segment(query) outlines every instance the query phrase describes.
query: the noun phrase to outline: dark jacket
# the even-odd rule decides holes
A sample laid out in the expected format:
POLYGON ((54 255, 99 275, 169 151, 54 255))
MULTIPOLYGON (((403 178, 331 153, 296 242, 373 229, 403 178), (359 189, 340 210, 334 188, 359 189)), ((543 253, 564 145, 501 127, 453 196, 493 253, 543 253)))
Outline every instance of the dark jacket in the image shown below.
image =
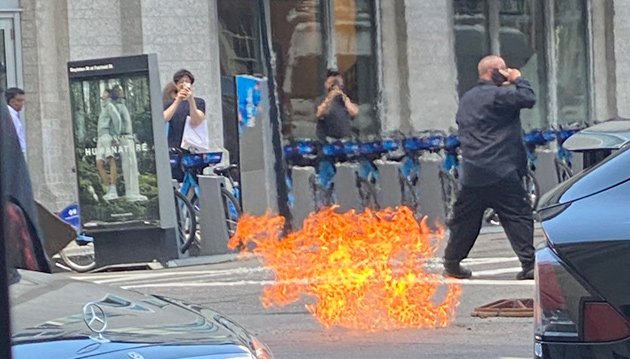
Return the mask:
POLYGON ((461 143, 462 159, 462 184, 466 186, 481 186, 493 184, 515 171, 522 175, 526 174, 527 157, 522 138, 522 130, 520 118, 520 110, 524 108, 532 108, 537 100, 529 82, 524 79, 520 78, 515 81, 514 86, 497 86, 491 82, 480 82, 473 88, 464 94, 460 101, 456 119, 459 128, 458 132, 461 143))
POLYGON ((16 282, 18 275, 14 268, 19 268, 46 272, 50 271, 48 260, 44 250, 43 239, 40 229, 32 191, 30 178, 25 160, 20 148, 18 138, 5 103, 3 93, 1 97, 0 104, 0 206, 3 215, 0 237, 5 246, 8 271, 10 282, 16 282))

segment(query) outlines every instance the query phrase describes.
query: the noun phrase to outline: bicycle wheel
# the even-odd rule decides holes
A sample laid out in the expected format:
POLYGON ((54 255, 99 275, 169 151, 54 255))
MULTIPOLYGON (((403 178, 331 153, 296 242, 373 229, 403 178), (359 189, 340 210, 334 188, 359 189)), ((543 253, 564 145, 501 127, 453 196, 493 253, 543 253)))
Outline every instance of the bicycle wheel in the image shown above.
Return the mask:
POLYGON ((401 193, 401 204, 411 209, 414 214, 418 215, 419 208, 418 195, 412 181, 404 177, 400 173, 399 178, 401 193))
POLYGON ((86 272, 94 269, 96 264, 95 257, 94 245, 92 241, 79 244, 76 240, 71 242, 59 252, 59 255, 65 264, 71 269, 80 273, 86 272))
POLYGON ((573 176, 573 172, 571 168, 565 163, 561 161, 556 158, 554 161, 555 165, 558 182, 559 183, 561 183, 567 180, 571 177, 573 176))
POLYGON ((181 253, 184 253, 194 246, 198 247, 197 241, 195 241, 197 228, 197 220, 194 208, 188 198, 178 191, 175 190, 176 217, 178 226, 177 235, 181 253))
POLYGON ((236 231, 237 225, 241 215, 242 211, 239 203, 235 196, 225 188, 221 188, 221 194, 223 203, 224 213, 226 221, 227 230, 228 238, 231 238, 236 231))
POLYGON ((314 211, 316 212, 324 208, 332 206, 335 202, 334 193, 334 184, 331 184, 331 188, 325 189, 319 184, 315 174, 311 174, 309 177, 309 186, 311 190, 314 207, 314 211))
POLYGON ((458 190, 458 185, 456 180, 450 175, 443 171, 439 171, 439 177, 441 185, 443 203, 444 207, 445 218, 446 224, 452 219, 453 215, 453 210, 455 202, 457 198, 458 190))
POLYGON ((533 171, 529 170, 525 178, 525 188, 531 205, 534 210, 536 209, 538 202, 540 198, 540 188, 533 171))
POLYGON ((370 181, 360 177, 357 174, 357 186, 361 203, 363 210, 367 209, 376 210, 380 210, 380 205, 378 202, 376 185, 370 181))

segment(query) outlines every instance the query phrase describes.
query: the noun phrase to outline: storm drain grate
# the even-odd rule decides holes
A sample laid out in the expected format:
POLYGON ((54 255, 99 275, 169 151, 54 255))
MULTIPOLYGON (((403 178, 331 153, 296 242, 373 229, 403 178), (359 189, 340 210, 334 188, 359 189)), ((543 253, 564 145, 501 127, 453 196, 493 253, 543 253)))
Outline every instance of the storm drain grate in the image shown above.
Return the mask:
POLYGON ((487 304, 478 307, 474 309, 471 315, 474 317, 479 317, 483 318, 490 317, 533 317, 533 299, 527 299, 503 299, 487 304))

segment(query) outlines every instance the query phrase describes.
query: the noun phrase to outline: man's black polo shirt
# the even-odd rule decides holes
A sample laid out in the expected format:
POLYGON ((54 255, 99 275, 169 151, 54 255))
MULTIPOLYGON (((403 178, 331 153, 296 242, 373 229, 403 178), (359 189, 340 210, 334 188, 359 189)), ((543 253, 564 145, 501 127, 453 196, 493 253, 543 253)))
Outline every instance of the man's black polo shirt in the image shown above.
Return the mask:
POLYGON ((520 78, 515 81, 514 86, 497 86, 491 82, 480 82, 461 97, 456 119, 462 152, 462 170, 461 183, 466 186, 481 186, 493 184, 515 171, 522 175, 526 174, 527 157, 522 138, 522 130, 519 111, 523 108, 532 108, 537 100, 529 82, 524 79, 520 78))

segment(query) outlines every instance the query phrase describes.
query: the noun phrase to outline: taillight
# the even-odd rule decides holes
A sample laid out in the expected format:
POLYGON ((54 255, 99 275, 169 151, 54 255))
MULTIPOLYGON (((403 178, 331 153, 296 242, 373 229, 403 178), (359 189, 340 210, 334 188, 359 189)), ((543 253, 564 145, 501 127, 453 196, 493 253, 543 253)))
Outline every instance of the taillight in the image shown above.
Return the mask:
POLYGON ((550 248, 545 248, 538 251, 536 255, 536 267, 535 271, 536 287, 534 302, 535 328, 535 335, 537 340, 567 342, 602 342, 618 340, 623 338, 630 337, 630 326, 624 318, 608 303, 603 299, 588 292, 565 267, 560 260, 550 248))
POLYGON ((583 327, 583 341, 588 342, 602 342, 619 340, 630 336, 630 326, 627 322, 609 303, 603 302, 584 302, 583 327))

